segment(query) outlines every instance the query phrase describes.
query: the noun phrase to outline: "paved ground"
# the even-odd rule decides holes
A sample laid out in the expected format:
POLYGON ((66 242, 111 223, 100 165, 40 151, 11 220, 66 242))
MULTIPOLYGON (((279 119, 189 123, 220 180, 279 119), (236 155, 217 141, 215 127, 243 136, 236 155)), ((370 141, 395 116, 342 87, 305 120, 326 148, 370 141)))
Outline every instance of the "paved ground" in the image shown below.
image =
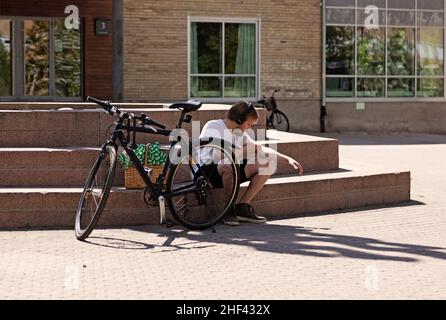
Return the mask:
POLYGON ((261 226, 245 225, 235 228, 219 226, 216 233, 207 232, 188 232, 181 229, 167 229, 155 226, 127 229, 101 230, 94 232, 88 243, 75 241, 73 230, 53 231, 24 231, 0 232, 0 299, 30 298, 63 299, 315 299, 393 299, 446 299, 446 172, 445 168, 446 136, 393 136, 341 135, 341 166, 346 167, 354 161, 366 161, 377 168, 394 168, 412 171, 412 202, 403 206, 344 212, 339 214, 312 216, 271 222, 261 226))

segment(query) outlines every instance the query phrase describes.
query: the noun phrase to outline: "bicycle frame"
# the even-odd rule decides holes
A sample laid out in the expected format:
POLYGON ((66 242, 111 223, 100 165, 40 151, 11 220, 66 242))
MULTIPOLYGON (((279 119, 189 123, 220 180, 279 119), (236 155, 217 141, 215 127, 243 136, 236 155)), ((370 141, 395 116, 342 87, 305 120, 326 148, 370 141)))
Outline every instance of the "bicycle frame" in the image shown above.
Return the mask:
MULTIPOLYGON (((160 196, 173 196, 196 191, 195 185, 185 188, 184 187, 168 194, 163 189, 163 183, 166 177, 171 164, 170 157, 168 157, 164 165, 162 172, 155 183, 152 182, 143 165, 137 157, 134 151, 130 146, 130 141, 125 137, 124 132, 135 132, 158 135, 171 136, 172 130, 148 128, 128 124, 124 124, 124 119, 120 119, 116 124, 111 137, 104 145, 103 150, 106 145, 111 144, 117 147, 121 145, 124 149, 135 166, 138 173, 150 191, 153 198, 156 199, 160 196)), ((183 122, 190 120, 184 111, 182 112, 181 117, 176 127, 177 129, 181 129, 183 122)), ((170 145, 170 150, 175 147, 179 140, 175 141, 172 141, 170 145)), ((203 173, 201 168, 198 164, 198 172, 203 173)))

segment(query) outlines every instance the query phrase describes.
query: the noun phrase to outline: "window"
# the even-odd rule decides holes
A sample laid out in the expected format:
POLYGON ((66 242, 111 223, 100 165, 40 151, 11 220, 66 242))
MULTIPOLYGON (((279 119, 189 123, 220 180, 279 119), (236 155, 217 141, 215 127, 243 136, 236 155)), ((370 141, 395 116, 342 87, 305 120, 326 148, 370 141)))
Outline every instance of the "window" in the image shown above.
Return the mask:
POLYGON ((190 97, 204 99, 257 98, 257 62, 258 58, 257 23, 247 22, 220 22, 192 21, 190 25, 190 97))
POLYGON ((331 76, 327 80, 327 96, 334 97, 353 97, 354 91, 353 86, 355 70, 354 39, 354 27, 347 27, 327 26, 327 32, 326 55, 326 74, 331 76))
POLYGON ((444 98, 444 75, 445 71, 444 60, 444 0, 326 0, 325 33, 326 97, 337 98, 444 98))
POLYGON ((357 72, 358 75, 364 75, 377 76, 385 74, 385 32, 384 28, 369 29, 365 27, 357 27, 357 63, 358 61, 357 72))
POLYGON ((0 96, 12 96, 12 40, 11 38, 12 22, 13 21, 5 19, 0 19, 0 96))

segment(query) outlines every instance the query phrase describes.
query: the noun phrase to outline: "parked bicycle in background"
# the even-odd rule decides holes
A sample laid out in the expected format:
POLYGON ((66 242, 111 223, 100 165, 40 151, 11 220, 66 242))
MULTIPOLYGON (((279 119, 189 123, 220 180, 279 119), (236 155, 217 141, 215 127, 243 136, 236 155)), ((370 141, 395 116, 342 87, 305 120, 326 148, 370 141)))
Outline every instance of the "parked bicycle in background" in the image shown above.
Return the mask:
POLYGON ((263 96, 263 99, 257 102, 262 105, 266 110, 270 112, 267 116, 267 129, 275 129, 281 131, 289 132, 290 128, 289 121, 287 117, 283 112, 279 110, 277 106, 277 102, 275 98, 275 94, 281 90, 279 89, 274 89, 271 97, 267 97, 263 96))

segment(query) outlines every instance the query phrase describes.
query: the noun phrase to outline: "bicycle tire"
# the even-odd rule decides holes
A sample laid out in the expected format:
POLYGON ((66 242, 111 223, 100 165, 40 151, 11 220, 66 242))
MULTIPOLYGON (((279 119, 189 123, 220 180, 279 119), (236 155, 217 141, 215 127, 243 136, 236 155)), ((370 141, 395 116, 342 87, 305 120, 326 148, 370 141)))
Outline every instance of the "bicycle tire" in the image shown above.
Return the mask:
POLYGON ((75 230, 76 238, 81 241, 85 240, 91 233, 97 224, 106 204, 112 185, 116 169, 116 158, 117 149, 115 145, 108 144, 103 147, 100 154, 92 168, 87 179, 76 211, 75 230), (105 178, 104 184, 102 187, 99 201, 97 202, 92 189, 92 185, 95 180, 97 184, 97 176, 103 174, 100 171, 102 163, 105 163, 106 171, 104 176, 105 178), (87 216, 87 212, 85 206, 85 202, 91 196, 97 206, 91 217, 87 217, 87 226, 83 229, 82 222, 83 218, 87 216))
MULTIPOLYGON (((228 159, 232 176, 228 188, 230 191, 227 199, 221 207, 213 210, 213 217, 208 216, 210 209, 206 201, 200 205, 199 195, 191 193, 181 195, 177 197, 172 197, 166 196, 166 201, 171 213, 175 220, 185 227, 194 230, 203 230, 211 227, 220 222, 229 211, 236 200, 239 191, 240 177, 240 168, 234 153, 225 146, 222 140, 213 139, 212 143, 200 143, 199 148, 209 147, 216 148, 225 152, 225 159, 228 159), (191 203, 193 214, 189 217, 178 209, 178 198, 185 203, 184 206, 188 205, 187 202, 191 203), (207 215, 208 219, 201 219, 205 215, 207 215), (207 213, 203 214, 202 210, 207 213)), ((203 179, 200 172, 193 174, 192 167, 197 165, 189 163, 185 165, 180 162, 179 164, 172 164, 169 169, 169 172, 166 183, 166 195, 174 191, 176 182, 174 180, 178 172, 180 164, 191 168, 190 173, 185 172, 187 177, 188 173, 194 175, 194 180, 197 185, 199 179, 203 179)), ((212 200, 214 195, 217 199, 225 192, 220 188, 216 188, 207 183, 206 186, 206 194, 212 200)), ((192 147, 189 145, 189 152, 188 156, 196 160, 195 163, 199 163, 199 159, 195 157, 196 152, 192 152, 192 147)))
POLYGON ((275 129, 279 131, 282 131, 289 132, 290 128, 290 126, 289 121, 287 117, 283 112, 279 110, 276 110, 271 113, 267 122, 269 124, 270 128, 271 129, 275 129))
POLYGON ((267 117, 266 120, 266 129, 275 129, 272 124, 271 121, 270 117, 267 117))

